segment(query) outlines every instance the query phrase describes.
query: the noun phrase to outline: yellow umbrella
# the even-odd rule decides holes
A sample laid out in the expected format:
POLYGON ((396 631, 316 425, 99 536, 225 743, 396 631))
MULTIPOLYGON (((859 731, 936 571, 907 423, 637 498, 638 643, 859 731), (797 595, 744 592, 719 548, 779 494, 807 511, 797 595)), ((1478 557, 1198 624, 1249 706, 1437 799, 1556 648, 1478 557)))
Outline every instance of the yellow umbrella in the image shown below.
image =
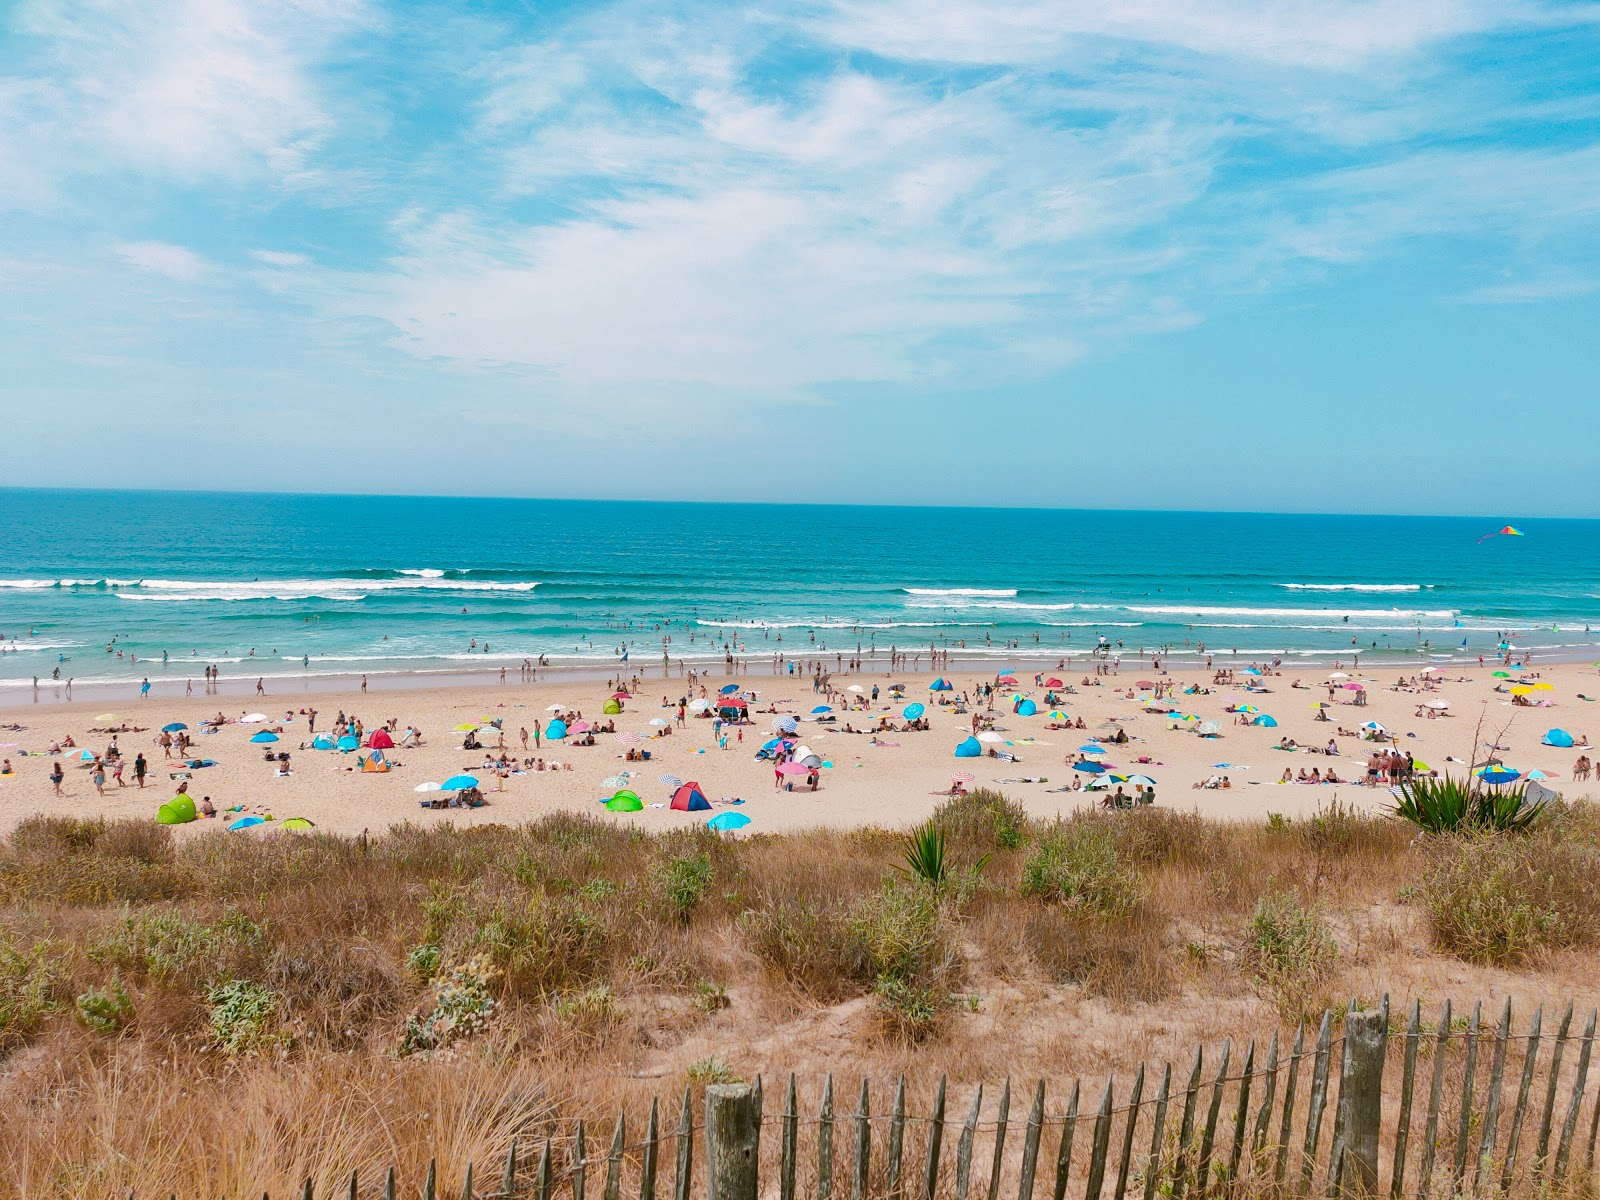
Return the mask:
POLYGON ((1510 693, 1515 696, 1521 696, 1530 694, 1533 689, 1528 686, 1515 686, 1510 689, 1510 693))
POLYGON ((103 713, 93 718, 98 721, 114 721, 120 719, 120 715, 116 713, 103 713))
POLYGON ((1553 685, 1546 682, 1540 682, 1532 685, 1534 690, 1553 690, 1553 685))

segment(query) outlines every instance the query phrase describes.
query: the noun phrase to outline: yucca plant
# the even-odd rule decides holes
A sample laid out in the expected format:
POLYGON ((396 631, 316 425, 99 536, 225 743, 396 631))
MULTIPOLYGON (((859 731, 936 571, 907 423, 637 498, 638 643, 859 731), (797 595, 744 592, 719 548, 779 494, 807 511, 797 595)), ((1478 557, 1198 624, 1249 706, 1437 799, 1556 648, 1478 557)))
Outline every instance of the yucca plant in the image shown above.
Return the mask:
POLYGON ((1488 789, 1472 780, 1459 780, 1446 775, 1443 779, 1419 778, 1404 785, 1392 814, 1427 832, 1439 834, 1483 830, 1518 832, 1528 829, 1543 812, 1548 800, 1528 801, 1525 786, 1488 789))
MULTIPOLYGON (((908 873, 937 890, 943 889, 953 875, 953 866, 947 853, 945 832, 932 820, 912 831, 905 844, 904 859, 908 873)), ((990 856, 985 853, 971 869, 974 873, 982 870, 990 856)))

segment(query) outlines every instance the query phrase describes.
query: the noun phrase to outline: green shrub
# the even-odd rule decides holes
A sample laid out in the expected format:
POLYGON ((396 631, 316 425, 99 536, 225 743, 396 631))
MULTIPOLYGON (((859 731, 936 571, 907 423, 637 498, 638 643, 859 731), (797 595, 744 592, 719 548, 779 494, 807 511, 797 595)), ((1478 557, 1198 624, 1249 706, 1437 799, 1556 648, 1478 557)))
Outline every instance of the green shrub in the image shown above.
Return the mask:
POLYGON ((1547 800, 1528 802, 1525 786, 1496 788, 1488 787, 1474 779, 1458 780, 1447 775, 1443 778, 1418 778, 1404 785, 1400 799, 1392 809, 1393 815, 1427 832, 1437 834, 1489 830, 1515 832, 1530 829, 1545 810, 1547 800))
POLYGON ((431 981, 437 974, 442 961, 442 952, 440 946, 433 942, 425 942, 416 946, 408 953, 406 963, 408 970, 421 982, 426 983, 431 981))
POLYGON ((1026 842, 1029 819, 1021 804, 992 789, 979 788, 966 795, 942 801, 936 806, 930 823, 952 838, 986 848, 1011 850, 1019 848, 1026 842))
POLYGON ((834 1002, 856 991, 852 985, 871 980, 870 967, 863 944, 852 934, 844 913, 837 903, 824 907, 810 897, 789 898, 766 897, 760 905, 741 914, 738 926, 749 949, 775 974, 819 1002, 834 1002))
POLYGON ((1137 870, 1127 861, 1109 824, 1098 820, 1066 822, 1056 825, 1039 840, 1023 867, 1021 894, 1063 903, 1078 911, 1110 919, 1128 917, 1142 901, 1142 880, 1137 870))
POLYGON ((1600 853, 1592 846, 1547 836, 1530 839, 1483 833, 1475 837, 1452 839, 1433 848, 1419 890, 1435 947, 1470 961, 1499 965, 1521 964, 1548 950, 1590 944, 1600 937, 1600 898, 1596 894, 1596 880, 1600 880, 1600 853))
POLYGON ((704 853, 670 858, 658 864, 654 873, 656 886, 672 911, 686 921, 704 898, 714 881, 715 872, 709 858, 704 853))
POLYGON ((172 910, 153 910, 128 915, 117 929, 88 948, 89 958, 139 976, 162 980, 188 980, 199 983, 216 980, 250 967, 266 935, 263 927, 238 910, 228 910, 219 921, 208 923, 194 920, 172 910))
POLYGON ((87 1027, 95 1032, 107 1035, 116 1034, 133 1019, 133 1006, 125 986, 119 977, 114 974, 107 988, 92 988, 76 997, 75 1007, 78 1018, 87 1027))
POLYGON ((56 947, 51 942, 40 940, 25 945, 19 937, 0 927, 0 1053, 6 1052, 27 1041, 56 1009, 60 980, 56 947))
POLYGON ((507 994, 542 996, 587 985, 598 977, 608 946, 608 934, 602 922, 573 898, 540 894, 524 903, 506 902, 486 912, 484 921, 467 943, 470 950, 484 953, 502 978, 507 994))
POLYGON ((492 991, 497 972, 487 955, 478 955, 452 970, 436 984, 436 1003, 434 1009, 429 1015, 408 1019, 400 1048, 401 1055, 431 1053, 486 1029, 497 1007, 492 991))
POLYGON ((233 1054, 251 1054, 286 1045, 287 1037, 276 1029, 276 1019, 282 999, 278 993, 252 981, 235 979, 213 986, 208 993, 212 1042, 225 1052, 233 1054))
POLYGON ((1248 925, 1241 959, 1258 984, 1269 994, 1287 1019, 1309 1018, 1320 1008, 1320 988, 1337 958, 1337 946, 1319 909, 1302 905, 1292 893, 1269 893, 1260 898, 1248 925))
POLYGON ((951 936, 945 926, 938 898, 928 889, 902 886, 890 881, 877 892, 861 898, 851 908, 847 928, 862 948, 872 984, 884 978, 903 983, 917 981, 941 969, 954 954, 951 936))

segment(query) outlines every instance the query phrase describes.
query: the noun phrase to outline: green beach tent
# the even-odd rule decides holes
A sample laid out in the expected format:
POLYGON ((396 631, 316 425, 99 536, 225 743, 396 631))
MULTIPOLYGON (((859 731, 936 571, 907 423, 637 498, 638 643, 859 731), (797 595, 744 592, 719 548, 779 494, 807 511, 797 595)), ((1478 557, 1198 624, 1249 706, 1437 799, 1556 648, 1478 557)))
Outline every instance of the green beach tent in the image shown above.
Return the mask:
POLYGON ((631 790, 623 789, 614 794, 606 803, 607 810, 614 812, 634 812, 641 811, 644 806, 640 798, 631 790))
POLYGON ((197 811, 193 799, 186 794, 180 794, 159 807, 156 818, 158 823, 166 825, 173 825, 194 822, 197 818, 197 811))
POLYGON ((619 701, 613 698, 605 701, 602 707, 602 713, 605 715, 616 715, 622 713, 622 707, 619 701))

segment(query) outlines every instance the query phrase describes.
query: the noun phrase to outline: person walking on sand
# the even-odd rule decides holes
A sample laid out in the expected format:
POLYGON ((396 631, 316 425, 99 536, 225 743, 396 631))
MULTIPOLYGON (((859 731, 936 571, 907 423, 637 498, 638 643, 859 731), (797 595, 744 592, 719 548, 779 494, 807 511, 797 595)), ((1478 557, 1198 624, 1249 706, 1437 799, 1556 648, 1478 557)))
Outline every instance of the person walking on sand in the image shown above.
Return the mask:
POLYGON ((367 675, 363 674, 361 678, 360 689, 362 693, 366 693, 368 690, 368 680, 367 675))
POLYGON ((257 695, 264 695, 265 693, 263 678, 258 677, 255 690, 257 695))
POLYGON ((151 688, 151 684, 149 678, 145 677, 140 686, 140 699, 147 699, 151 688))
POLYGON ((105 797, 104 786, 106 779, 105 769, 101 760, 97 758, 93 763, 91 779, 97 793, 101 797, 105 797))
POLYGON ((54 796, 63 796, 62 785, 64 778, 64 773, 60 761, 53 762, 49 778, 53 786, 54 796))
POLYGON ((141 750, 136 756, 133 766, 137 786, 142 790, 145 785, 145 779, 148 767, 141 750))

